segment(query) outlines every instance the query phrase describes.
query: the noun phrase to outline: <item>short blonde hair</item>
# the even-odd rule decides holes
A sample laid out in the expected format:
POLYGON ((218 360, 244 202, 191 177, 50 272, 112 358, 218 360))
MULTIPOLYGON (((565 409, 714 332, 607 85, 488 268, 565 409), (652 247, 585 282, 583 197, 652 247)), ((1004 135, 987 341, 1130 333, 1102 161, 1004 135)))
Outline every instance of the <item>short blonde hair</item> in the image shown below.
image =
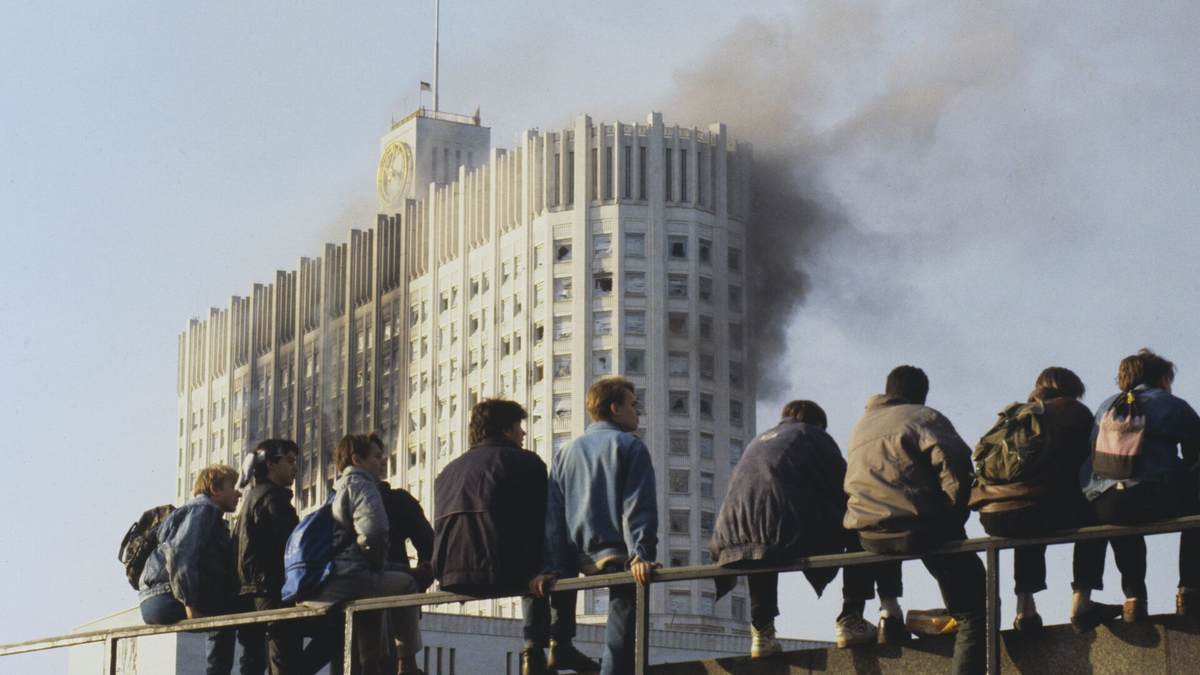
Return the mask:
POLYGON ((202 494, 210 496, 219 488, 221 484, 226 482, 237 483, 238 474, 236 470, 226 465, 220 464, 214 464, 203 469, 197 477, 194 485, 193 496, 198 496, 202 494))

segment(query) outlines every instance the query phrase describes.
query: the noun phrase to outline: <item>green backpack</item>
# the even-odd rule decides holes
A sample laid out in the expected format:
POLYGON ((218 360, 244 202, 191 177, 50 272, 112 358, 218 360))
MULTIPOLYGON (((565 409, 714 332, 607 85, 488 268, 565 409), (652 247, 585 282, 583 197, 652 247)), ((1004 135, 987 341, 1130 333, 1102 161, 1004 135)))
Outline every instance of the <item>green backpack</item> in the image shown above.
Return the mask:
POLYGON ((1043 471, 1048 463, 1045 448, 1048 440, 1042 431, 1043 402, 1035 399, 1026 403, 1013 403, 1000 412, 998 421, 980 440, 976 446, 973 458, 976 468, 974 476, 980 485, 999 485, 1028 480, 1043 471))

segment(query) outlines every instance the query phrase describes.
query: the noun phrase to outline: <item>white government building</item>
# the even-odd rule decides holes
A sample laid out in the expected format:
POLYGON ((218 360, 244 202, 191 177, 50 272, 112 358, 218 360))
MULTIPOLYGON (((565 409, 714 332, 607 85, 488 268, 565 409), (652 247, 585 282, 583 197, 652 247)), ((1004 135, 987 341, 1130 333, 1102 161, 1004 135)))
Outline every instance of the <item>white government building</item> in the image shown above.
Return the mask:
MULTIPOLYGON (((237 465, 241 455, 264 437, 291 437, 302 447, 295 503, 302 512, 324 503, 335 475, 331 450, 344 433, 378 430, 392 448, 387 479, 416 495, 432 518, 432 486, 440 468, 466 450, 469 410, 481 398, 502 397, 521 402, 529 411, 527 447, 547 460, 588 426, 584 395, 595 380, 618 373, 635 382, 643 413, 641 435, 651 451, 658 480, 660 561, 669 567, 708 563, 708 540, 732 470, 755 427, 754 365, 748 349, 746 229, 752 151, 716 123, 705 129, 665 125, 657 112, 644 123, 595 123, 585 115, 560 131, 525 131, 522 148, 490 148, 490 130, 478 118, 421 109, 394 124, 382 140, 378 185, 381 212, 374 229, 351 230, 347 244, 326 244, 321 258, 301 258, 296 268, 190 323, 179 339, 178 502, 186 501, 198 470, 214 462, 237 465)), ((744 583, 718 604, 708 581, 654 586, 654 629, 747 636, 749 600, 744 583)), ((520 617, 519 600, 487 600, 439 610, 477 616, 520 617)), ((603 623, 608 594, 597 590, 580 599, 580 623, 603 623)))

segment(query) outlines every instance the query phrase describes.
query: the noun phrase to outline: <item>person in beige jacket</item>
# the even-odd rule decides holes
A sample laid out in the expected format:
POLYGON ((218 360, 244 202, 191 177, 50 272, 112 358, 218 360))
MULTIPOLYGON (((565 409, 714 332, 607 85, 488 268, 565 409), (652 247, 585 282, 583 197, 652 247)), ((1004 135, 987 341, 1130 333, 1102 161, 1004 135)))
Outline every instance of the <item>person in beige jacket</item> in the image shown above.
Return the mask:
MULTIPOLYGON (((971 450, 942 413, 924 405, 930 384, 923 370, 912 366, 899 366, 888 375, 885 394, 869 398, 865 413, 852 430, 848 446, 848 464, 844 487, 849 499, 844 525, 855 532, 864 550, 884 554, 922 553, 947 541, 964 539, 971 483, 971 450)), ((983 673, 986 667, 985 574, 982 563, 974 552, 923 556, 921 561, 938 582, 947 610, 959 622, 952 671, 956 675, 983 673)))

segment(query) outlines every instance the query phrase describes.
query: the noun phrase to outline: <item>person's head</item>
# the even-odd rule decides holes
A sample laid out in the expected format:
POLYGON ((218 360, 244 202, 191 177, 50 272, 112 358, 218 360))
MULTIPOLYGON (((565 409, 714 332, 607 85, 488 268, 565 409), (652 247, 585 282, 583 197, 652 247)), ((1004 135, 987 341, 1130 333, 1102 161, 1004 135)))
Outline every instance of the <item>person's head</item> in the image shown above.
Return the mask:
POLYGON ((891 371, 887 377, 885 394, 899 396, 912 403, 923 405, 926 400, 929 388, 929 381, 924 371, 920 368, 908 365, 902 365, 891 371))
POLYGON ((348 434, 341 439, 335 448, 334 455, 335 466, 339 474, 344 471, 347 467, 354 466, 364 469, 377 480, 382 480, 384 465, 384 454, 383 441, 377 433, 348 434))
POLYGON ((1150 350, 1143 348, 1137 353, 1122 360, 1119 366, 1117 382, 1122 391, 1127 391, 1141 385, 1162 389, 1169 392, 1174 380, 1176 369, 1174 364, 1150 350))
POLYGON ((598 381, 591 386, 586 397, 586 408, 593 422, 607 421, 614 424, 623 431, 632 432, 638 428, 639 416, 635 387, 632 382, 621 377, 609 377, 598 381))
POLYGON ((290 487, 294 482, 296 477, 299 448, 297 444, 290 440, 284 439, 268 439, 257 444, 252 452, 253 456, 253 476, 258 481, 267 480, 283 487, 290 487))
POLYGON ((471 446, 490 438, 506 438, 519 446, 523 443, 525 432, 521 425, 528 415, 523 407, 514 401, 491 398, 477 403, 471 410, 468 441, 471 446))
POLYGON ((1076 399, 1081 399, 1085 393, 1085 386, 1076 373, 1064 367, 1048 367, 1038 376, 1035 386, 1038 389, 1048 388, 1053 389, 1066 396, 1076 399))
POLYGON ((197 477, 194 485, 193 496, 206 495, 219 507, 225 512, 235 512, 242 493, 236 487, 238 476, 237 471, 227 465, 215 464, 204 468, 197 477))
POLYGON ((783 410, 783 418, 792 418, 816 426, 824 430, 827 428, 827 418, 825 412, 819 405, 812 401, 804 400, 793 400, 786 405, 783 410))

